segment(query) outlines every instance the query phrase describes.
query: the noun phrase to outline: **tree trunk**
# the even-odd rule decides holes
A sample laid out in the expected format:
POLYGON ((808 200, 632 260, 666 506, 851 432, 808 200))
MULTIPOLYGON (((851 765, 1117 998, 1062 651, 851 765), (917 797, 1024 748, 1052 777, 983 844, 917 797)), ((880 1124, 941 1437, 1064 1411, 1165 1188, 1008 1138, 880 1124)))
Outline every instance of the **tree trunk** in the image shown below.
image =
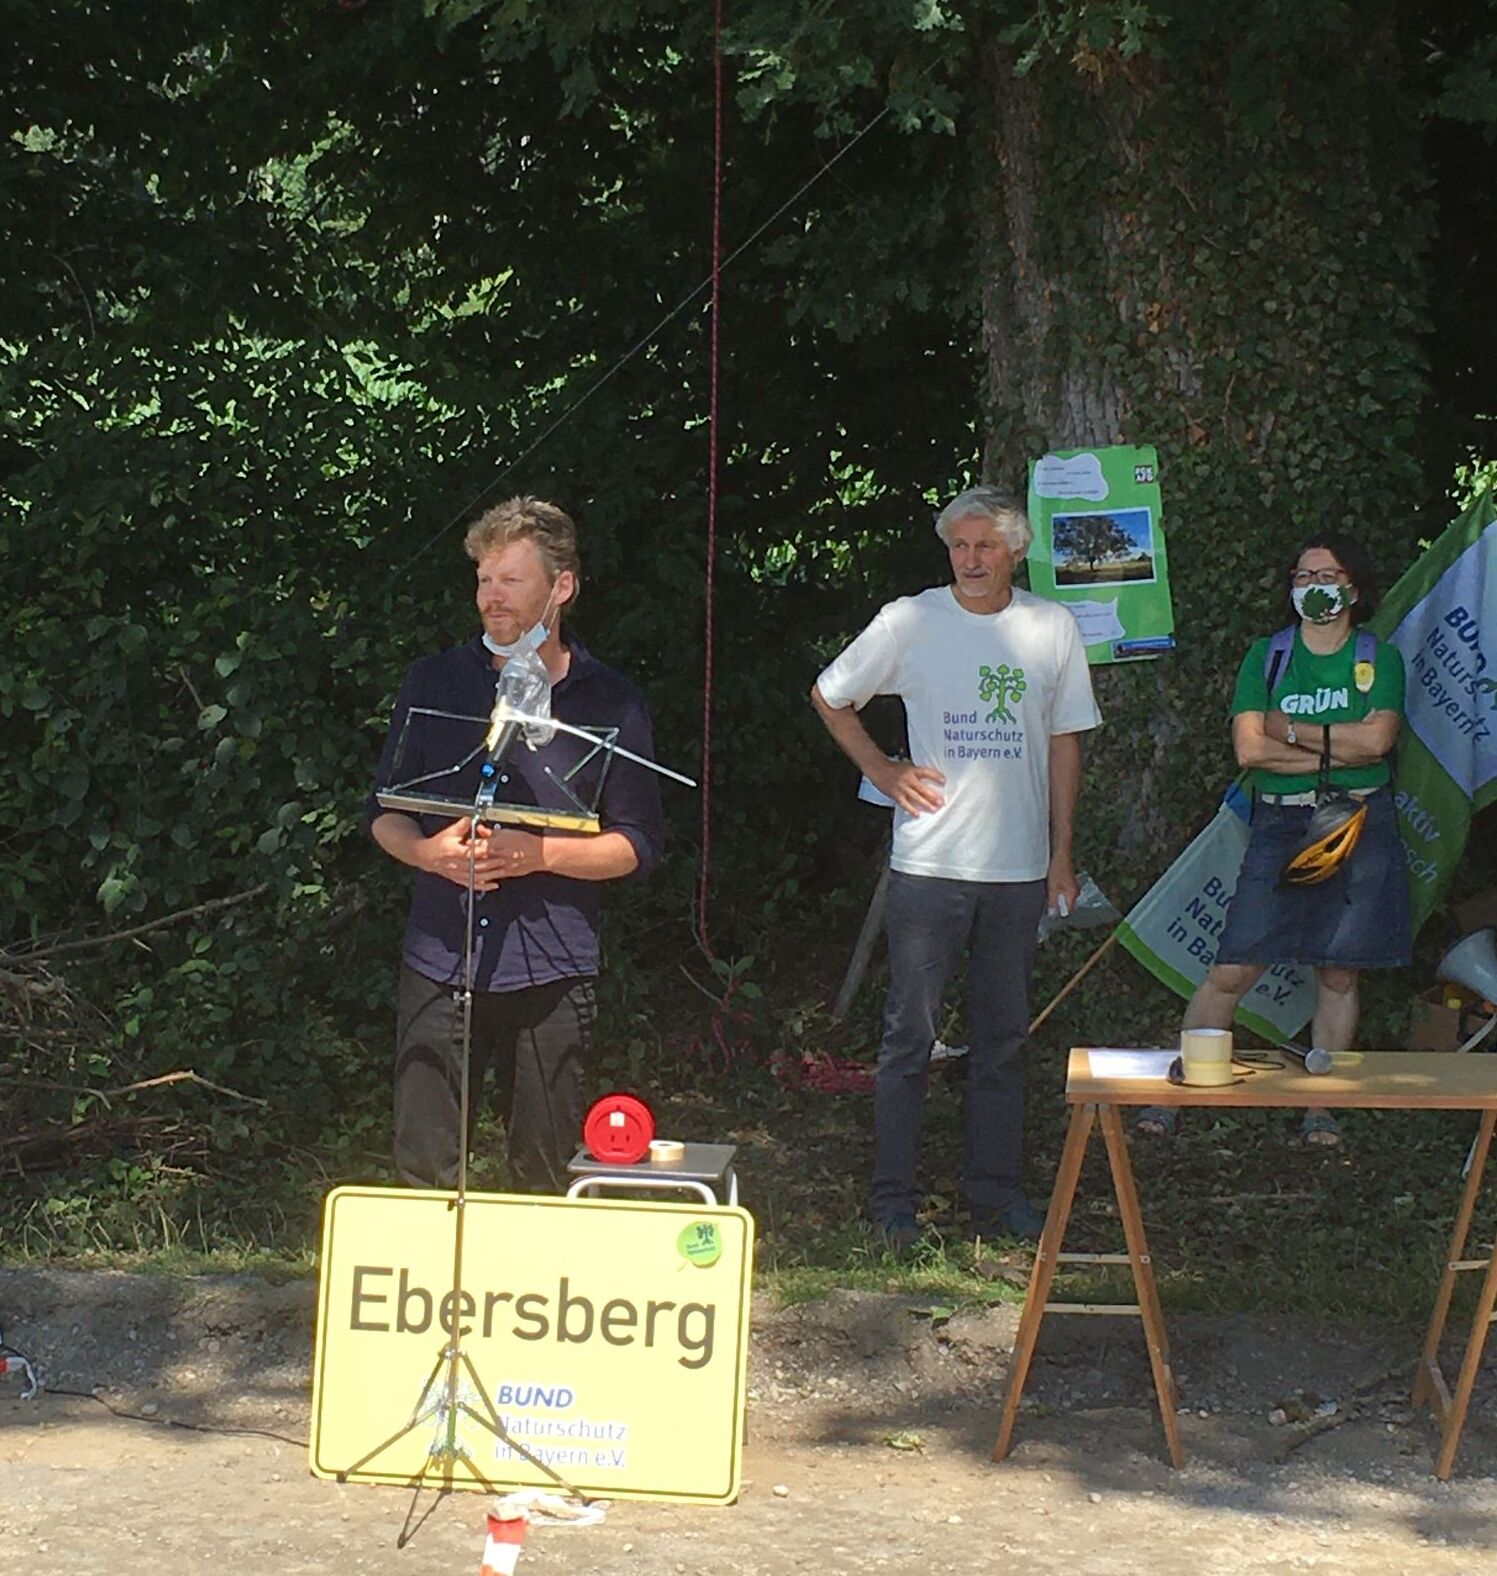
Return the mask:
POLYGON ((987 477, 1023 496, 1029 463, 1047 451, 1131 442, 1158 446, 1179 650, 1167 658, 1094 670, 1105 727, 1089 741, 1090 783, 1127 784, 1122 793, 1087 792, 1080 835, 1085 856, 1126 902, 1165 867, 1234 773, 1225 718, 1234 674, 1250 640, 1287 621, 1279 564, 1309 532, 1353 521, 1375 554, 1407 563, 1413 543, 1406 516, 1418 494, 1412 428, 1421 387, 1418 255, 1425 238, 1416 126, 1402 105, 1386 0, 1340 32, 1308 33, 1267 60, 1262 81, 1237 82, 1227 19, 1208 45, 1128 59, 1078 48, 1070 58, 1044 57, 1021 77, 1007 45, 985 46, 977 167, 987 477))
POLYGON ((1054 255, 1042 231, 1045 167, 1056 141, 1045 114, 1046 84, 1038 73, 1016 77, 1010 51, 994 46, 984 56, 988 120, 985 167, 993 176, 978 215, 983 257, 982 312, 988 416, 985 473, 1005 480, 1022 475, 1023 462, 1046 449, 1106 445, 1121 440, 1124 418, 1122 389, 1098 356, 1066 332, 1067 309, 1079 294, 1095 290, 1097 280, 1054 255))

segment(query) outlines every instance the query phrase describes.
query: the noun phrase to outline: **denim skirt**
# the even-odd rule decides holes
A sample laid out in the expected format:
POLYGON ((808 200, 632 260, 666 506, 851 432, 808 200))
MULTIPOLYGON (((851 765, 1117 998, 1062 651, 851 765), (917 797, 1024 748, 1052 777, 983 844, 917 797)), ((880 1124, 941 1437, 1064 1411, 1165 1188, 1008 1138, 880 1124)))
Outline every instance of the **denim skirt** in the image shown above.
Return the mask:
POLYGON ((1386 786, 1366 798, 1368 815, 1354 852, 1328 880, 1313 886, 1279 887, 1279 874, 1304 837, 1314 807, 1255 802, 1249 842, 1216 957, 1219 963, 1273 965, 1281 963, 1361 969, 1407 966, 1411 958, 1412 934, 1407 870, 1391 791, 1386 786))

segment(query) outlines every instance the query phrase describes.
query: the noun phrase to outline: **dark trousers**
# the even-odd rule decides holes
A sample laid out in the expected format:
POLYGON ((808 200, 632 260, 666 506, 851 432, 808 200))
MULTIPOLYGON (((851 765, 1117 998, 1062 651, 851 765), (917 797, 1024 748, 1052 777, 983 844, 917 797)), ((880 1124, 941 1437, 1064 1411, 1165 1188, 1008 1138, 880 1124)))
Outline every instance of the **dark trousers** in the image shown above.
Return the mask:
POLYGON ((1037 945, 1037 927, 1046 902, 1046 882, 1003 883, 969 882, 890 872, 886 915, 891 974, 875 1087, 875 1159, 869 1206, 876 1221, 914 1212, 919 1203, 916 1175, 929 1062, 945 991, 965 948, 971 946, 967 996, 968 1054, 963 1189, 973 1207, 984 1211, 1005 1208, 1019 1195, 1022 1154, 1023 1084, 1029 1014, 1028 987, 1037 945))
MULTIPOLYGON (((596 1012, 593 978, 576 978, 505 992, 475 992, 473 1000, 468 1141, 488 1068, 496 1069, 497 1107, 507 1129, 510 1173, 516 1191, 564 1194, 568 1181, 566 1167, 581 1140, 585 1080, 596 1012)), ((404 965, 399 982, 395 1090, 395 1161, 401 1176, 409 1185, 454 1188, 458 1178, 460 1091, 463 1015, 460 989, 434 982, 404 965)))

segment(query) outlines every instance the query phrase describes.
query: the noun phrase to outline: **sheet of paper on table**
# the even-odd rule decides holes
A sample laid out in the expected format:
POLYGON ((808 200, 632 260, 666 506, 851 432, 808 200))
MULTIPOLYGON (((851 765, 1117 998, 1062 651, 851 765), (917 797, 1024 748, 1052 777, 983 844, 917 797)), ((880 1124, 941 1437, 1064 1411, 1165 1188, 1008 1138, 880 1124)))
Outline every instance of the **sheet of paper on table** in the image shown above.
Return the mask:
POLYGON ((1088 1059, 1092 1076, 1099 1079, 1131 1080, 1136 1079, 1166 1079, 1169 1065, 1179 1053, 1174 1049, 1131 1049, 1107 1047, 1103 1048, 1088 1048, 1088 1059))

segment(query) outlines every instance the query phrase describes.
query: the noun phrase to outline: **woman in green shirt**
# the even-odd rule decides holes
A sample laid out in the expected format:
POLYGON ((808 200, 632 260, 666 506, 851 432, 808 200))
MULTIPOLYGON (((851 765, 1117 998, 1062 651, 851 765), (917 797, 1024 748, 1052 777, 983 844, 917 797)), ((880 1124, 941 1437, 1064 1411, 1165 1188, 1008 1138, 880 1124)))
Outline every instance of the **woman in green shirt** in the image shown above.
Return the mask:
MULTIPOLYGON (((1406 966, 1412 943, 1407 875, 1391 788, 1391 758, 1402 719, 1405 668, 1398 649, 1355 629, 1377 608, 1377 590, 1371 568, 1358 543, 1342 535, 1315 536, 1294 559, 1286 589, 1298 621, 1291 633, 1256 641, 1240 667, 1232 704, 1232 736, 1238 763, 1247 771, 1254 796, 1251 836, 1213 966, 1186 1008, 1182 1027, 1231 1027, 1238 1004, 1267 968, 1286 962, 1313 967, 1317 985, 1312 1044, 1332 1051, 1349 1049, 1359 1018, 1358 980, 1363 968, 1406 966), (1328 878, 1314 885, 1284 884, 1283 868, 1305 842, 1325 753, 1329 752, 1329 784, 1364 802, 1368 814, 1353 852, 1328 878)), ((1340 1129, 1327 1111, 1310 1110, 1301 1129, 1307 1142, 1338 1144, 1340 1129)), ((1137 1118, 1140 1131, 1163 1134, 1173 1129, 1173 1111, 1149 1106, 1137 1118)))

